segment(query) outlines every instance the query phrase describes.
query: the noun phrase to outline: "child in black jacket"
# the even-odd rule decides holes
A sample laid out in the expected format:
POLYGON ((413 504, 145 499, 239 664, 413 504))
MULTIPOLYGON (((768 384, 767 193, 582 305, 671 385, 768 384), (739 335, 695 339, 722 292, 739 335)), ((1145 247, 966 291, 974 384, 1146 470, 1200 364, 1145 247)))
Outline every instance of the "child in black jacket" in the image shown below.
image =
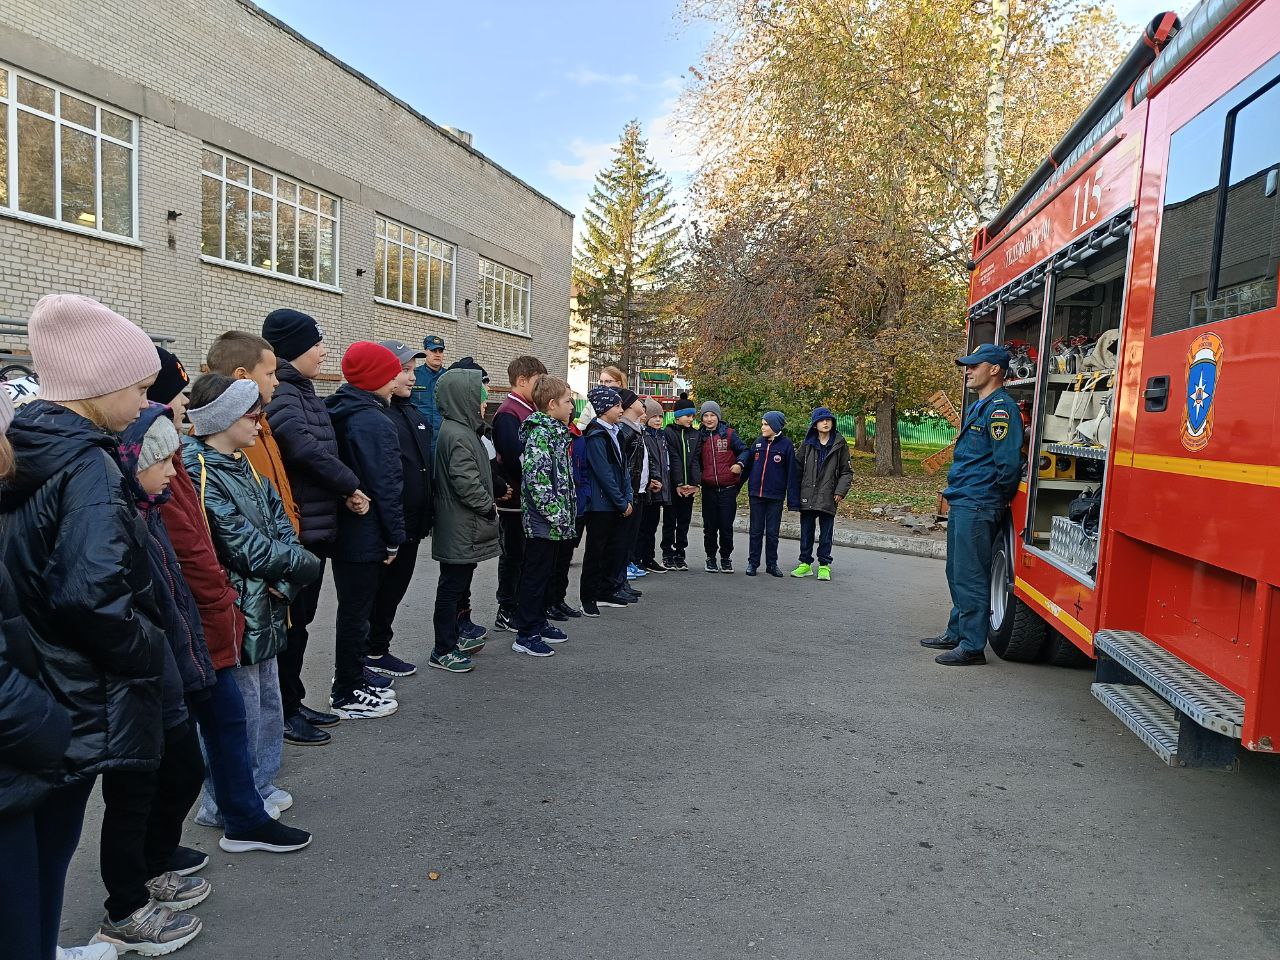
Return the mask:
POLYGON ((695 496, 701 482, 701 444, 703 433, 692 425, 696 410, 688 399, 677 401, 673 423, 665 428, 663 435, 668 447, 670 500, 664 508, 661 546, 664 566, 670 570, 687 571, 686 552, 695 496))
POLYGON ((346 382, 325 402, 334 424, 340 457, 370 496, 370 509, 363 515, 345 511, 340 513, 333 566, 337 596, 335 672, 330 701, 336 714, 347 719, 385 717, 396 711, 396 701, 386 682, 372 685, 363 664, 378 587, 384 567, 394 563, 405 538, 402 471, 397 431, 386 414, 394 387, 403 377, 402 365, 394 353, 379 344, 365 341, 352 344, 343 357, 342 368, 346 382))

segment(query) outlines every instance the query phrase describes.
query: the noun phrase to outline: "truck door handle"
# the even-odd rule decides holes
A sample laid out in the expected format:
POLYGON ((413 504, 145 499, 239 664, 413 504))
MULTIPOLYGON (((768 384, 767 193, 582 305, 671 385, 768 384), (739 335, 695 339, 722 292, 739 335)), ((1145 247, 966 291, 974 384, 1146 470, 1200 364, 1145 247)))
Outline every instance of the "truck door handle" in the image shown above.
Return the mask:
POLYGON ((1144 409, 1148 412, 1162 412, 1167 409, 1170 380, 1170 376, 1156 376, 1148 379, 1143 395, 1144 399, 1144 409))

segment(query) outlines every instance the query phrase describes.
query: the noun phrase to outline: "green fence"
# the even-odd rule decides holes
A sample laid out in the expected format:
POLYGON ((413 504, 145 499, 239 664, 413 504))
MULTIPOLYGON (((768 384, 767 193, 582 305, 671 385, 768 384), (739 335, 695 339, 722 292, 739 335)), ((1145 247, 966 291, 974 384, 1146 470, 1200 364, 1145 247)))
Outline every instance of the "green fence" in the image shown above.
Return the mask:
MULTIPOLYGON (((898 425, 900 442, 905 445, 945 447, 955 439, 956 429, 944 418, 933 416, 912 420, 900 419, 898 425)), ((837 428, 851 441, 855 435, 855 419, 853 415, 837 415, 837 428)), ((867 417, 867 431, 869 436, 875 436, 875 418, 867 417)))

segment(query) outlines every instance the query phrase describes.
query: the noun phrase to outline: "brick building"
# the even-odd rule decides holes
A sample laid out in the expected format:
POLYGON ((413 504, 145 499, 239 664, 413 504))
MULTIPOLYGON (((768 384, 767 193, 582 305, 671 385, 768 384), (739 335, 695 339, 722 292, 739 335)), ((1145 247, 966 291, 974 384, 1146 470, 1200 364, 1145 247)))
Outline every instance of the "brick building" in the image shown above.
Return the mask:
MULTIPOLYGON (((44 292, 67 291, 91 294, 162 338, 191 364, 202 360, 212 339, 228 328, 257 331, 269 311, 287 305, 315 315, 332 346, 326 374, 335 381, 342 348, 355 339, 394 337, 413 343, 434 332, 448 341, 450 358, 474 354, 500 390, 510 358, 526 352, 541 357, 553 373, 566 373, 573 218, 571 214, 472 147, 468 135, 441 127, 246 0, 66 0, 52 5, 31 0, 5 0, 0 47, 0 318, 24 319, 44 292)), ((23 337, 0 326, 0 346, 22 351, 23 337)))

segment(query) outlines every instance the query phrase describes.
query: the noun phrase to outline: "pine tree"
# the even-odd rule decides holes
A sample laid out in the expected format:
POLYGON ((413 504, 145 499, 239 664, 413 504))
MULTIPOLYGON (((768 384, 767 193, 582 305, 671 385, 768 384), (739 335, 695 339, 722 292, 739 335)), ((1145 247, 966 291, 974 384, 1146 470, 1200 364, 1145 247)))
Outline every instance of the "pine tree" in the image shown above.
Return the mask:
POLYGON ((675 351, 667 309, 667 291, 680 256, 679 226, 676 222, 669 178, 652 161, 638 121, 626 124, 609 166, 599 172, 583 218, 584 227, 574 265, 580 312, 591 322, 592 367, 617 363, 630 380, 638 367, 672 356, 675 351))

